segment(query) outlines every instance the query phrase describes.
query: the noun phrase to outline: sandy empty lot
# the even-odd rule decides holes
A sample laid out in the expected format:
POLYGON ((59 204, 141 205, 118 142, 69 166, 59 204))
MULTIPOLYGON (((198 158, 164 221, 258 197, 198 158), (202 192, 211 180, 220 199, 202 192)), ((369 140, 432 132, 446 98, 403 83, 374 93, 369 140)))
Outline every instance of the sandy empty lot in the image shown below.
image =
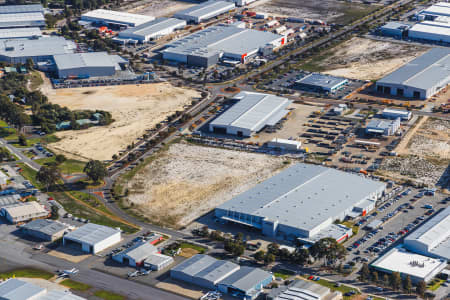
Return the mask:
POLYGON ((377 41, 369 39, 355 37, 332 49, 329 56, 318 64, 326 70, 324 73, 332 75, 363 80, 369 80, 378 79, 391 72, 425 52, 429 48, 410 45, 381 41, 377 41))
POLYGON ((176 227, 185 226, 203 214, 272 175, 285 166, 282 159, 259 154, 250 153, 199 146, 182 142, 171 146, 166 152, 159 154, 157 158, 136 174, 134 178, 128 182, 129 200, 137 212, 143 214, 156 223, 176 227))
POLYGON ((127 12, 132 13, 147 15, 156 16, 154 17, 171 16, 176 12, 190 7, 195 5, 195 3, 191 3, 187 2, 171 0, 153 0, 151 1, 141 1, 137 3, 133 3, 131 7, 126 8, 127 12))
POLYGON ((112 124, 105 126, 92 127, 86 130, 57 132, 57 136, 64 139, 56 143, 50 145, 50 149, 73 155, 79 159, 84 158, 107 160, 131 143, 144 134, 146 130, 151 128, 171 114, 178 110, 182 110, 185 105, 190 104, 193 98, 199 97, 199 93, 194 90, 174 87, 168 83, 161 83, 157 84, 131 85, 65 89, 43 89, 51 102, 76 110, 88 109, 93 110, 98 109, 109 111, 115 120, 112 124))

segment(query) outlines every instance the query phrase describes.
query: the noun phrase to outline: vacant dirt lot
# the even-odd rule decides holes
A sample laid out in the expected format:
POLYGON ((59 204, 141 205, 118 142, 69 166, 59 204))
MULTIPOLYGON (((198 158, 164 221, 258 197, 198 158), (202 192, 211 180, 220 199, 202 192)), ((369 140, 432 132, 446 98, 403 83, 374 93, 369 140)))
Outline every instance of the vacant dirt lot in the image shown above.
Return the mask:
POLYGON ((317 65, 325 70, 325 73, 332 75, 363 80, 371 80, 378 79, 391 72, 425 52, 429 48, 410 45, 381 41, 377 41, 369 39, 355 37, 332 49, 330 51, 324 60, 317 62, 317 65))
POLYGON ((190 7, 196 4, 187 2, 171 0, 153 0, 151 1, 142 1, 132 4, 132 6, 126 8, 126 11, 130 13, 134 13, 138 14, 156 16, 154 17, 171 16, 176 12, 190 7))
POLYGON ((159 154, 157 158, 139 172, 128 182, 129 199, 136 211, 144 215, 156 223, 177 227, 186 225, 218 205, 228 200, 274 174, 285 166, 283 159, 257 154, 199 146, 183 142, 171 145, 167 151, 159 154))
POLYGON ((182 110, 185 105, 190 104, 193 98, 199 97, 199 92, 192 90, 175 87, 167 83, 158 84, 132 85, 117 86, 63 89, 56 90, 47 88, 43 88, 51 102, 76 110, 89 109, 93 110, 98 109, 109 111, 116 121, 107 126, 92 127, 86 130, 57 132, 57 136, 64 139, 51 145, 50 149, 83 158, 107 160, 131 143, 144 134, 146 130, 151 128, 171 114, 178 110, 182 110))

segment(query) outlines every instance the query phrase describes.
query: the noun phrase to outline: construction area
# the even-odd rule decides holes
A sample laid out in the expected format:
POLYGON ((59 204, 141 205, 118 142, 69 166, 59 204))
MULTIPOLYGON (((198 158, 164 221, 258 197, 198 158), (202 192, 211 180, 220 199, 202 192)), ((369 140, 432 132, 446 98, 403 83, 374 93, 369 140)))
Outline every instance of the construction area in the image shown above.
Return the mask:
POLYGON ((396 149, 398 157, 386 158, 382 163, 378 172, 381 175, 386 175, 393 178, 407 180, 409 179, 415 182, 433 186, 443 184, 443 188, 448 188, 449 179, 448 168, 448 162, 450 158, 450 121, 425 116, 418 120, 416 125, 406 135, 396 149))
POLYGON ((385 41, 377 41, 369 39, 355 37, 326 52, 323 59, 311 62, 315 68, 328 75, 363 80, 376 80, 391 72, 420 55, 426 52, 429 48, 420 46, 396 43, 385 41))
POLYGON ((194 90, 175 87, 168 83, 101 87, 61 89, 52 89, 49 82, 45 81, 42 91, 49 97, 50 102, 61 105, 73 110, 80 110, 87 109, 91 110, 100 109, 110 111, 115 122, 107 126, 91 128, 85 130, 56 132, 56 135, 63 140, 51 144, 51 150, 78 159, 110 160, 113 155, 124 149, 147 131, 176 111, 181 111, 195 99, 199 97, 200 93, 194 90))
POLYGON ((236 195, 250 188, 259 182, 270 177, 287 165, 284 159, 258 154, 208 147, 193 145, 186 142, 174 143, 165 151, 158 153, 158 157, 141 170, 129 181, 127 186, 129 193, 127 203, 136 213, 140 213, 154 223, 172 227, 182 227, 236 195))

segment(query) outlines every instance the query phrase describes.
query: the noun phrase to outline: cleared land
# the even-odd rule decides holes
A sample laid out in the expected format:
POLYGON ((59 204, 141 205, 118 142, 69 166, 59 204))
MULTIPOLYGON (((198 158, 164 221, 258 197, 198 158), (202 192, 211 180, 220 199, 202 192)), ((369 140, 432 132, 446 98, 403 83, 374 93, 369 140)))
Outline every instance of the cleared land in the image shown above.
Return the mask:
POLYGON ((327 0, 321 1, 319 6, 315 0, 311 0, 302 1, 300 5, 298 0, 272 0, 254 8, 260 11, 270 13, 271 15, 283 17, 292 17, 312 19, 319 19, 327 22, 348 23, 365 15, 376 8, 376 6, 371 6, 358 3, 346 3, 341 1, 331 0, 327 0))
POLYGON ((111 113, 115 122, 107 126, 92 127, 86 130, 70 131, 63 131, 55 134, 63 140, 50 144, 49 148, 58 153, 62 153, 77 159, 89 159, 108 160, 115 154, 124 149, 149 129, 172 113, 181 110, 195 98, 199 97, 199 93, 194 90, 174 87, 168 83, 160 83, 156 84, 132 85, 63 89, 56 90, 46 87, 42 88, 51 102, 75 110, 91 109, 89 110, 101 109, 111 113))
POLYGON ((417 124, 405 137, 403 141, 399 144, 396 150, 400 156, 387 159, 382 163, 380 173, 393 177, 404 179, 412 179, 417 182, 429 185, 438 185, 448 189, 449 179, 448 169, 450 161, 450 121, 440 119, 424 117, 417 124))
POLYGON ((180 1, 168 0, 155 0, 151 1, 142 1, 135 3, 133 3, 132 7, 126 7, 127 12, 132 13, 155 16, 155 17, 170 16, 176 12, 190 7, 196 4, 194 3, 184 2, 180 1))
POLYGON ((128 201, 133 204, 132 208, 135 212, 143 215, 155 223, 177 227, 185 226, 203 214, 272 175, 284 167, 283 159, 257 154, 199 146, 183 142, 169 146, 168 150, 159 154, 158 157, 141 170, 129 181, 127 186, 129 193, 128 201))
POLYGON ((373 80, 378 79, 391 72, 425 52, 429 48, 411 45, 381 41, 355 37, 319 55, 314 57, 305 63, 300 68, 323 72, 331 75, 363 80, 373 80))

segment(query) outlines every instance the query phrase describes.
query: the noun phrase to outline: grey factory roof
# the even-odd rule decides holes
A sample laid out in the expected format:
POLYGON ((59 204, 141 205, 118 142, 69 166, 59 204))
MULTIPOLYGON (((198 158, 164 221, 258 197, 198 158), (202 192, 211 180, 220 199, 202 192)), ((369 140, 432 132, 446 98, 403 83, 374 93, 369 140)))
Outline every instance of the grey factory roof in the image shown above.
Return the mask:
POLYGON ((145 265, 146 264, 155 265, 160 265, 160 264, 170 260, 173 260, 172 257, 158 253, 154 253, 152 254, 144 260, 145 265))
POLYGON ((248 129, 254 131, 258 131, 266 125, 273 125, 286 115, 287 111, 285 110, 292 101, 287 99, 269 94, 246 92, 242 92, 233 97, 240 100, 217 118, 211 122, 211 126, 231 126, 248 129), (283 116, 278 116, 280 112, 283 116))
POLYGON ((186 15, 195 17, 199 17, 199 18, 205 15, 208 15, 216 11, 219 11, 225 9, 230 9, 234 8, 234 4, 232 2, 222 1, 208 1, 203 3, 202 3, 186 9, 178 12, 175 14, 175 18, 177 16, 186 15))
POLYGON ((117 55, 110 55, 106 52, 89 52, 87 53, 73 53, 57 55, 54 55, 54 60, 58 70, 70 69, 88 67, 115 67, 116 69, 120 69, 117 63, 126 62, 124 59, 117 55))
POLYGON ((186 23, 186 21, 173 18, 159 18, 152 21, 144 23, 140 25, 135 27, 131 27, 119 33, 119 36, 136 35, 146 36, 150 36, 156 34, 161 31, 174 26, 184 26, 186 23))
POLYGON ((216 261, 210 265, 198 272, 195 276, 211 282, 217 282, 217 281, 222 279, 229 274, 239 269, 239 265, 236 264, 229 261, 223 260, 219 260, 213 259, 216 261))
POLYGON ((22 38, 26 38, 34 36, 42 36, 42 32, 41 32, 40 28, 35 27, 33 28, 23 28, 9 29, 11 28, 5 29, 0 29, 0 39, 5 39, 22 38))
POLYGON ((433 48, 424 54, 408 63, 395 71, 386 76, 377 82, 377 84, 393 84, 410 86, 423 89, 428 89, 434 87, 439 82, 450 77, 450 49, 444 48, 433 48))
POLYGON ((0 208, 5 207, 11 205, 18 204, 20 199, 20 196, 16 194, 15 195, 1 196, 0 197, 0 208))
POLYGON ((406 29, 410 27, 409 25, 403 23, 395 22, 387 22, 385 25, 381 26, 381 29, 389 29, 393 30, 406 29))
POLYGON ((375 181, 353 174, 321 166, 298 163, 290 167, 219 206, 219 209, 234 211, 257 216, 295 227, 310 230, 332 217, 336 216, 369 197, 373 193, 379 191, 385 187, 384 183, 375 181))
POLYGON ((110 237, 111 236, 116 234, 121 231, 116 229, 109 227, 91 223, 84 225, 73 231, 65 235, 63 239, 68 239, 74 241, 91 245, 94 245, 99 242, 110 237))
POLYGON ((330 75, 326 75, 315 73, 308 75, 297 81, 295 82, 297 83, 311 85, 317 86, 326 89, 333 89, 337 86, 341 85, 347 82, 348 80, 344 78, 340 77, 335 77, 330 75))
POLYGON ((147 242, 143 242, 135 245, 134 246, 127 249, 120 253, 121 254, 126 256, 138 262, 142 261, 149 257, 152 254, 158 251, 156 247, 151 244, 147 242))
POLYGON ((0 284, 0 299, 11 300, 28 300, 45 291, 45 289, 37 286, 33 284, 13 278, 1 283, 0 284))
POLYGON ((22 13, 6 14, 2 14, 0 20, 0 24, 4 23, 17 22, 28 22, 41 21, 45 21, 44 15, 41 13, 31 12, 33 13, 22 13))
POLYGON ((240 269, 230 275, 221 281, 219 284, 224 285, 231 286, 235 288, 245 292, 250 290, 259 283, 263 281, 272 276, 271 274, 261 269, 252 267, 242 266, 240 269))
POLYGON ((448 207, 423 224, 404 239, 406 244, 410 241, 416 241, 421 243, 425 245, 429 248, 428 251, 442 257, 446 257, 450 260, 450 207, 448 207))
POLYGON ((42 12, 44 11, 43 6, 40 4, 33 4, 29 5, 14 5, 0 6, 0 14, 6 14, 23 13, 42 12))
POLYGON ((50 220, 44 219, 37 219, 28 223, 21 228, 23 228, 29 230, 38 231, 48 235, 52 235, 60 232, 63 231, 68 228, 67 226, 62 223, 50 220))
POLYGON ((192 54, 207 57, 219 52, 238 54, 242 54, 251 53, 283 37, 274 33, 242 28, 231 25, 219 24, 207 28, 177 40, 168 44, 168 48, 162 51, 187 55, 192 54))
POLYGON ((54 291, 50 291, 44 295, 37 298, 36 300, 84 300, 85 298, 80 297, 71 293, 67 291, 63 291, 53 290, 54 291))
POLYGON ((123 24, 129 24, 133 26, 136 26, 141 24, 147 22, 154 20, 154 16, 149 16, 124 12, 120 12, 116 11, 101 9, 96 9, 83 14, 80 19, 92 20, 93 19, 106 21, 107 22, 123 24))
POLYGON ((310 281, 303 280, 297 279, 287 286, 282 286, 278 288, 270 290, 269 295, 271 299, 302 300, 307 300, 324 299, 330 293, 330 289, 310 281))
POLYGON ((43 37, 38 39, 22 40, 4 40, 0 41, 0 56, 15 57, 26 57, 49 56, 53 55, 69 53, 73 53, 76 48, 76 46, 74 42, 66 40, 62 37, 43 37))
POLYGON ((387 129, 390 128, 395 120, 380 119, 374 118, 367 124, 366 128, 367 128, 372 131, 376 131, 383 132, 387 129))
POLYGON ((174 271, 182 272, 188 275, 193 276, 202 270, 211 265, 217 260, 212 257, 207 255, 200 254, 197 254, 191 258, 181 263, 173 268, 171 269, 174 271))

